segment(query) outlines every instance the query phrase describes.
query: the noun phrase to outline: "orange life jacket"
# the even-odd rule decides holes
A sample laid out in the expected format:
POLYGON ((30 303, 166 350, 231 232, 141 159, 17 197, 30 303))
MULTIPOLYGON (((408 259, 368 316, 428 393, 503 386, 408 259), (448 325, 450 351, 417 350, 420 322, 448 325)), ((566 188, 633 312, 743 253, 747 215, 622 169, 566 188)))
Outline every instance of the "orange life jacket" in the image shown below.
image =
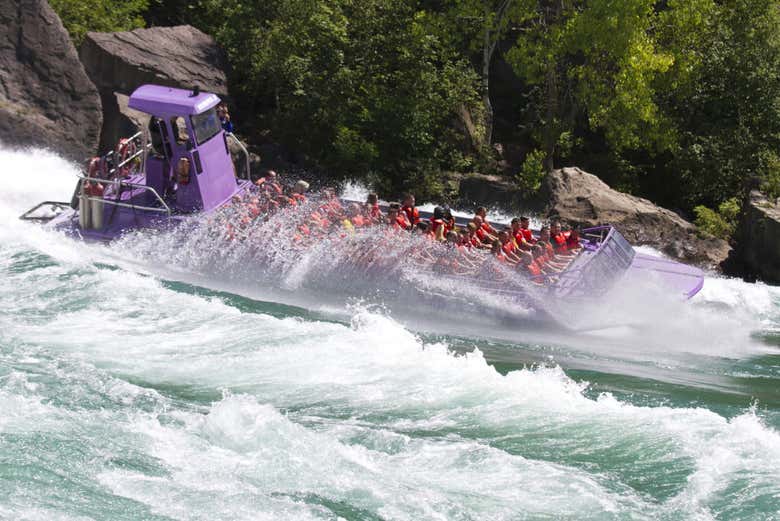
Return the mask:
POLYGON ((409 222, 414 227, 420 220, 419 216, 419 212, 416 207, 406 206, 402 206, 402 210, 405 214, 409 222))

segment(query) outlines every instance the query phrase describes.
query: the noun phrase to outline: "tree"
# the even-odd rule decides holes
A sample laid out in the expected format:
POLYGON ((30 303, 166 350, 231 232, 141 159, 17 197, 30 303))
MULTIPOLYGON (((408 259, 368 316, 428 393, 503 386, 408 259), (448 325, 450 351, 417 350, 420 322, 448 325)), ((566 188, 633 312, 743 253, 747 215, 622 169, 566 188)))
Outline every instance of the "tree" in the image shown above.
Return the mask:
POLYGON ((584 117, 591 128, 603 131, 610 146, 618 150, 642 145, 664 149, 674 143, 670 123, 658 109, 655 100, 655 82, 669 70, 674 62, 673 56, 659 48, 653 30, 657 17, 653 0, 627 0, 623 2, 600 0, 581 2, 570 0, 547 1, 541 0, 533 5, 507 57, 518 75, 530 84, 540 87, 534 101, 539 107, 540 131, 537 138, 546 154, 546 169, 552 169, 561 137, 572 133, 577 117, 584 117))
POLYGON ((148 0, 127 0, 120 2, 114 2, 110 0, 95 0, 88 2, 81 0, 50 0, 50 4, 60 18, 76 46, 80 45, 87 32, 93 31, 102 32, 123 31, 144 27, 145 23, 142 16, 148 7, 148 0))

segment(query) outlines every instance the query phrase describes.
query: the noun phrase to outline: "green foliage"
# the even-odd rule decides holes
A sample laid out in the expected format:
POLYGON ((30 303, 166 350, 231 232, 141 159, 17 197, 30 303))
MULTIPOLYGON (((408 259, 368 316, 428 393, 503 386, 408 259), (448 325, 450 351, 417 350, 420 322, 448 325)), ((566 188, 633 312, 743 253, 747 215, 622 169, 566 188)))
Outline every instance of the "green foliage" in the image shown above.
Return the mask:
POLYGON ((740 205, 736 198, 732 198, 721 203, 717 211, 715 211, 703 205, 695 206, 694 211, 696 216, 695 223, 699 229, 713 236, 728 240, 732 237, 735 232, 740 211, 740 205))
POLYGON ((544 151, 536 149, 529 153, 526 157, 522 165, 521 171, 516 175, 516 179, 520 187, 529 195, 533 195, 537 193, 541 187, 544 178, 546 173, 544 162, 546 155, 544 151))
POLYGON ((94 0, 87 2, 80 0, 50 0, 50 5, 59 16, 75 45, 79 46, 87 32, 107 32, 131 30, 145 26, 143 16, 149 5, 149 0, 124 0, 120 2, 109 0, 94 0))
POLYGON ((468 63, 433 33, 434 20, 413 1, 368 0, 357 3, 350 0, 273 0, 262 3, 248 3, 235 0, 205 0, 205 8, 214 15, 204 17, 207 28, 227 50, 232 66, 231 84, 236 85, 243 112, 263 114, 254 124, 270 126, 275 137, 329 169, 337 177, 353 177, 376 172, 388 180, 388 189, 397 189, 408 184, 409 179, 423 179, 440 169, 453 167, 452 160, 463 163, 455 151, 462 137, 454 134, 452 123, 461 107, 477 104, 475 75, 468 63))
POLYGON ((262 134, 289 147, 337 178, 365 178, 388 196, 407 189, 433 197, 448 189, 442 172, 496 169, 490 135, 514 150, 529 151, 514 178, 529 192, 538 190, 544 171, 557 164, 576 164, 596 173, 616 187, 651 198, 660 204, 696 213, 704 228, 726 237, 732 224, 730 202, 758 183, 771 196, 780 196, 780 0, 558 0, 554 2, 535 0, 264 0, 129 0, 124 2, 51 0, 77 44, 87 31, 125 30, 148 25, 192 24, 215 37, 229 57, 231 92, 237 105, 233 112, 247 136, 262 134), (495 55, 510 65, 517 77, 500 72, 495 55))

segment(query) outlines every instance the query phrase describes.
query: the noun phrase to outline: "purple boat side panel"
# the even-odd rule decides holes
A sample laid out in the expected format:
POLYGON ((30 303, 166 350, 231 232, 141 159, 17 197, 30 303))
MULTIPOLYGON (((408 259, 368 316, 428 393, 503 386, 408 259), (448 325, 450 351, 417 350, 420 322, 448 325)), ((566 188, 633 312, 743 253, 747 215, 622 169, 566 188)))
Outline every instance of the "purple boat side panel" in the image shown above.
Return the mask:
POLYGON ((663 285, 678 292, 686 298, 690 298, 700 291, 704 282, 704 274, 702 270, 696 267, 680 263, 672 260, 640 253, 636 253, 629 271, 630 276, 644 277, 651 275, 660 280, 663 285))

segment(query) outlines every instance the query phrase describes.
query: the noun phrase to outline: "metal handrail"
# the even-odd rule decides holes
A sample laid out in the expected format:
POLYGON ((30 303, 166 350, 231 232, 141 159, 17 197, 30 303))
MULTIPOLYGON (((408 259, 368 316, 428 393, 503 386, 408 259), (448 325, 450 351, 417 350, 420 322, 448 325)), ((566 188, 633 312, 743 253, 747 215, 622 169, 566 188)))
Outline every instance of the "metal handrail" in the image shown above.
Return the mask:
POLYGON ((149 207, 138 205, 133 204, 123 203, 109 199, 98 197, 92 196, 88 196, 85 200, 94 201, 100 201, 110 205, 134 209, 164 213, 167 211, 170 217, 170 211, 162 208, 149 207))
POLYGON ((129 205, 125 203, 121 203, 108 199, 87 197, 91 200, 101 200, 119 206, 156 211, 165 212, 170 216, 172 212, 171 208, 168 205, 154 188, 146 185, 115 179, 106 179, 94 178, 86 176, 78 176, 83 180, 107 184, 111 184, 118 187, 125 186, 142 189, 152 193, 165 209, 159 208, 145 207, 137 205, 129 205))
POLYGON ((230 132, 226 132, 225 134, 235 140, 236 143, 238 144, 245 155, 246 165, 247 179, 251 181, 250 162, 249 155, 248 151, 245 146, 234 134, 230 132))

